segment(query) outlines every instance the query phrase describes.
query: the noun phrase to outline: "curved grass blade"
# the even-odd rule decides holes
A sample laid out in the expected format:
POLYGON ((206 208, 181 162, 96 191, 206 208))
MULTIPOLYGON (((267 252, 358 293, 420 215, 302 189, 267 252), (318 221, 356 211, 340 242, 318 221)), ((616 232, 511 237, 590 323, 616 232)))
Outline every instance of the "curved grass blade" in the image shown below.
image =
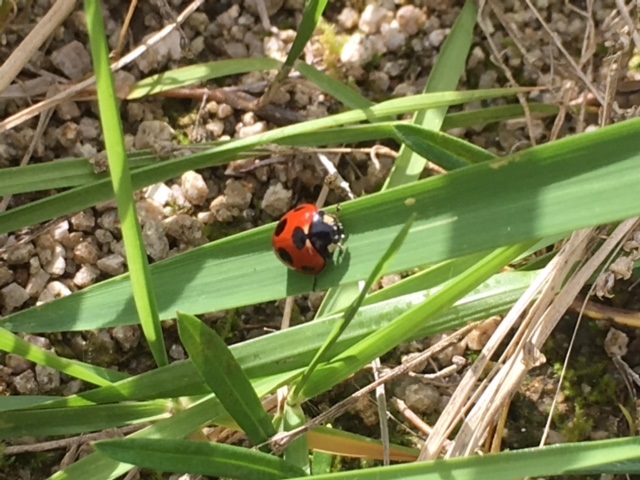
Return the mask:
POLYGON ((180 337, 193 363, 210 388, 215 394, 230 415, 256 446, 265 442, 276 433, 269 417, 264 409, 249 380, 225 343, 216 332, 209 328, 197 318, 183 313, 178 313, 178 327, 180 337))
POLYGON ((248 449, 225 444, 182 440, 146 439, 132 439, 127 439, 103 441, 95 443, 95 449, 119 461, 147 469, 164 472, 198 474, 247 480, 274 480, 304 476, 304 471, 277 457, 248 449))
MULTIPOLYGON (((449 130, 455 128, 475 126, 491 124, 511 119, 523 117, 525 114, 522 105, 518 104, 497 106, 447 114, 441 126, 441 130, 449 130)), ((530 103, 528 106, 534 118, 540 118, 555 115, 559 112, 558 106, 538 103, 530 103)))
POLYGON ((122 233, 135 304, 140 318, 141 326, 155 360, 159 366, 168 365, 168 358, 165 348, 156 299, 148 264, 147 254, 144 246, 133 195, 134 191, 128 163, 121 121, 119 115, 119 106, 116 99, 114 83, 109 60, 109 48, 107 42, 101 8, 101 3, 95 0, 85 0, 84 4, 87 18, 87 25, 96 79, 99 110, 109 165, 111 178, 121 224, 122 233))
POLYGON ((445 478, 454 478, 458 480, 510 480, 527 477, 549 477, 578 474, 584 472, 594 474, 611 472, 632 474, 640 472, 640 439, 634 437, 619 439, 555 445, 537 448, 510 451, 480 456, 423 462, 387 467, 377 467, 355 471, 316 476, 313 480, 332 480, 338 478, 342 480, 439 480, 445 478), (616 466, 625 465, 628 461, 626 468, 621 472, 616 471, 616 466))
POLYGON ((173 89, 185 87, 201 82, 232 75, 280 68, 282 64, 275 59, 266 58, 252 58, 230 59, 198 64, 171 70, 144 78, 133 85, 126 99, 131 100, 168 91, 173 89))

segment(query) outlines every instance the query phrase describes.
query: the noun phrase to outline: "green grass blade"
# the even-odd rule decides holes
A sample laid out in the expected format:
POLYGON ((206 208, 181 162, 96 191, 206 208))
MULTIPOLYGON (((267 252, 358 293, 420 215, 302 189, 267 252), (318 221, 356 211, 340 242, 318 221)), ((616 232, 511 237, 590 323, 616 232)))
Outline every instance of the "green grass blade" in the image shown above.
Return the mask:
MULTIPOLYGON (((521 118, 525 115, 523 106, 517 103, 512 105, 507 105, 490 107, 460 112, 448 113, 445 118, 441 127, 442 130, 447 130, 455 128, 468 127, 482 125, 486 125, 516 118, 521 118)), ((542 118, 555 115, 559 112, 558 106, 536 103, 530 103, 528 106, 534 118, 542 118)))
MULTIPOLYGON (((310 471, 310 456, 308 436, 302 435, 287 446, 284 452, 284 459, 291 464, 296 466, 307 473, 310 471)), ((303 426, 306 422, 306 417, 300 405, 292 405, 287 403, 284 408, 281 431, 290 431, 303 426)))
MULTIPOLYGON (((254 148, 273 143, 286 144, 286 138, 314 134, 318 144, 335 144, 335 138, 330 133, 322 130, 364 121, 374 121, 411 111, 464 103, 484 99, 513 95, 523 89, 504 88, 461 92, 449 92, 421 95, 385 101, 365 109, 354 110, 277 129, 247 138, 231 141, 210 150, 176 159, 169 160, 135 170, 131 175, 134 189, 139 189, 143 187, 179 176, 186 171, 219 165, 237 158, 254 148)), ((113 192, 111 184, 105 179, 89 185, 58 194, 0 214, 0 234, 9 232, 67 214, 76 212, 112 198, 113 192)))
POLYGON ((105 405, 42 410, 15 410, 0 412, 0 439, 6 439, 27 436, 46 436, 76 434, 90 432, 159 420, 170 416, 170 401, 155 400, 150 402, 134 403, 122 403, 115 405, 105 405))
POLYGON ((126 99, 130 100, 160 93, 174 89, 190 86, 196 83, 232 75, 280 68, 282 63, 270 58, 243 58, 241 59, 229 59, 193 65, 172 70, 147 77, 134 84, 126 99))
POLYGON ((186 314, 178 313, 178 325, 180 337, 193 363, 208 385, 234 420, 247 435, 255 446, 265 442, 276 433, 269 417, 264 409, 249 380, 225 343, 216 332, 209 328, 197 318, 186 314))
MULTIPOLYGON (((218 400, 212 395, 197 402, 185 410, 177 413, 170 418, 159 422, 126 438, 183 438, 225 413, 224 409, 218 400)), ((78 461, 69 467, 53 475, 50 480, 112 480, 126 473, 134 467, 131 465, 113 460, 100 453, 94 453, 78 461)), ((257 394, 261 397, 273 391, 283 384, 290 380, 291 375, 280 375, 282 376, 258 380, 253 384, 257 394)))
POLYGON ((307 0, 306 4, 300 24, 297 29, 297 33, 287 56, 283 70, 290 70, 294 65, 295 61, 299 58, 317 26, 324 10, 329 0, 307 0))
POLYGON ((494 154, 474 145, 444 133, 422 128, 414 125, 397 125, 395 129, 401 143, 423 158, 428 159, 446 170, 453 170, 496 158, 494 154))
POLYGON ((354 300, 347 308, 344 313, 342 320, 336 324, 322 346, 316 354, 298 382, 297 382, 288 398, 288 402, 293 405, 298 404, 298 396, 304 389, 309 379, 316 369, 319 364, 326 359, 327 353, 336 343, 338 339, 344 332, 351 322, 360 308, 366 296, 375 282, 377 282, 387 268, 405 240, 414 221, 416 215, 412 215, 394 238, 369 275, 364 285, 354 300))
POLYGON ((245 448, 225 444, 179 440, 145 439, 123 439, 119 440, 100 441, 94 445, 97 450, 121 462, 156 471, 195 474, 235 478, 243 480, 274 480, 306 475, 304 471, 277 457, 245 448))
MULTIPOLYGON (((346 260, 325 270, 318 280, 319 289, 360 280, 367 276, 399 228, 414 210, 418 215, 405 244, 392 264, 391 271, 404 271, 508 244, 565 233, 577 229, 640 215, 640 204, 635 200, 634 187, 640 179, 640 153, 637 136, 640 120, 636 119, 521 152, 507 158, 483 163, 384 192, 370 195, 342 205, 341 219, 349 234, 346 260), (414 205, 404 204, 410 198, 414 205)), ((307 277, 283 268, 272 253, 270 243, 273 225, 267 225, 193 250, 151 266, 160 303, 161 318, 172 318, 176 310, 186 309, 195 314, 272 300, 309 291, 312 283, 307 277), (251 272, 251 282, 247 282, 247 272, 251 272)), ((129 277, 125 275, 31 310, 16 313, 3 319, 2 326, 12 331, 35 332, 79 330, 135 323, 136 317, 130 293, 129 277)))
POLYGON ((414 331, 435 315, 456 302, 517 257, 531 245, 521 244, 515 246, 502 248, 490 254, 465 272, 451 280, 424 302, 405 312, 387 326, 378 330, 354 346, 332 359, 332 361, 318 368, 301 393, 302 400, 312 398, 352 375, 372 360, 381 356, 409 338, 414 331))
POLYGON ((155 294, 149 269, 146 251, 144 246, 133 195, 134 191, 130 174, 119 111, 109 59, 109 49, 106 37, 100 2, 96 0, 85 0, 85 8, 93 61, 96 78, 100 116, 108 159, 112 183, 115 194, 122 233, 135 304, 138 311, 141 326, 155 360, 159 367, 168 364, 168 357, 165 348, 155 294))
POLYGON ((451 478, 457 480, 511 480, 527 477, 550 477, 585 472, 597 473, 611 471, 624 462, 628 462, 628 469, 624 473, 634 474, 640 472, 640 439, 636 437, 619 439, 556 445, 530 449, 510 451, 480 456, 423 462, 387 467, 380 467, 316 476, 314 480, 375 480, 440 480, 444 478, 451 478))
MULTIPOLYGON (((464 71, 466 64, 466 59, 473 40, 473 32, 476 20, 477 12, 475 0, 467 0, 449 34, 441 48, 424 89, 424 92, 434 93, 456 89, 460 78, 464 71)), ((383 188, 391 188, 417 180, 424 169, 427 161, 404 146, 403 146, 391 172, 383 188)), ((444 107, 427 111, 419 111, 414 116, 413 123, 430 130, 440 130, 448 108, 444 107)))
POLYGON ((66 359, 26 341, 14 334, 4 329, 0 328, 0 350, 9 353, 13 353, 37 364, 53 368, 65 374, 99 386, 110 385, 113 381, 123 380, 129 376, 125 373, 116 371, 109 369, 98 367, 85 363, 70 359, 66 359))

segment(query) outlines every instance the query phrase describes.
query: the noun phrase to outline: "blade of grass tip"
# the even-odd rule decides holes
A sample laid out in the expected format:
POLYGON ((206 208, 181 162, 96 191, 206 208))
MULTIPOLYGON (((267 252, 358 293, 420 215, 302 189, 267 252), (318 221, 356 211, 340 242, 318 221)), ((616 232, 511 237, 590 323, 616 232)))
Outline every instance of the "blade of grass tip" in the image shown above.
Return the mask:
MULTIPOLYGON (((467 0, 439 53, 424 89, 425 93, 433 93, 456 89, 460 78, 465 68, 467 55, 470 50, 473 39, 473 34, 477 13, 477 8, 474 0, 467 0)), ((383 189, 395 187, 418 179, 426 164, 426 160, 403 145, 383 189)), ((412 123, 433 130, 440 130, 446 114, 449 107, 439 108, 416 112, 412 123)))
POLYGON ((178 312, 177 317, 179 335, 192 361, 207 384, 215 394, 229 414, 238 425, 247 435, 254 445, 260 445, 267 441, 276 432, 253 387, 228 347, 219 335, 194 316, 178 312))
POLYGON ((282 82, 289 74, 293 67, 295 62, 302 53, 305 47, 312 35, 329 0, 309 0, 304 10, 302 19, 298 28, 296 36, 293 42, 284 64, 280 69, 263 98, 268 100, 282 82))
POLYGON ((323 361, 326 354, 334 345, 353 319, 363 302, 367 294, 374 284, 384 272, 394 258, 409 232, 415 218, 415 212, 408 220, 392 241, 387 249, 375 266, 369 275, 363 287, 360 291, 358 295, 345 311, 342 320, 335 325, 325 342, 318 351, 298 382, 295 386, 288 398, 288 403, 294 405, 299 403, 300 395, 304 390, 310 377, 315 371, 319 364, 323 361))
POLYGON ((319 367, 299 395, 300 402, 314 397, 344 380, 370 362, 394 348, 408 338, 416 330, 424 326, 426 319, 432 319, 438 313, 452 305, 517 257, 531 246, 533 242, 526 243, 497 249, 466 271, 444 284, 443 287, 422 303, 402 314, 393 321, 335 357, 330 362, 319 367))
POLYGON ((121 122, 108 55, 108 46, 106 38, 100 2, 96 0, 85 0, 85 9, 96 78, 99 108, 112 182, 118 209, 135 304, 139 315, 142 328, 156 362, 160 366, 168 365, 168 359, 164 343, 155 294, 149 269, 146 252, 142 240, 133 194, 132 182, 128 164, 121 122))

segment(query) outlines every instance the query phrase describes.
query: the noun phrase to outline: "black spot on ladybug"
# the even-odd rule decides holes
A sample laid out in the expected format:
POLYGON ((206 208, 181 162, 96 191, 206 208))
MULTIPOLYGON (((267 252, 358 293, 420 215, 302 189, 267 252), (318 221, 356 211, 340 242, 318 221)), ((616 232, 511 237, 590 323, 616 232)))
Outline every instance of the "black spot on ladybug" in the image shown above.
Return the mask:
POLYGON ((285 229, 287 224, 287 220, 286 219, 282 219, 277 225, 276 230, 275 228, 274 236, 276 236, 276 237, 282 234, 282 233, 285 229))
POLYGON ((284 249, 280 248, 276 252, 280 259, 285 263, 289 265, 293 265, 293 259, 289 252, 284 249))
POLYGON ((316 269, 314 267, 304 266, 303 266, 299 269, 301 270, 305 273, 314 273, 316 269))
POLYGON ((292 239, 295 246, 298 250, 303 250, 306 244, 307 236, 304 231, 301 227, 295 227, 292 235, 292 239))

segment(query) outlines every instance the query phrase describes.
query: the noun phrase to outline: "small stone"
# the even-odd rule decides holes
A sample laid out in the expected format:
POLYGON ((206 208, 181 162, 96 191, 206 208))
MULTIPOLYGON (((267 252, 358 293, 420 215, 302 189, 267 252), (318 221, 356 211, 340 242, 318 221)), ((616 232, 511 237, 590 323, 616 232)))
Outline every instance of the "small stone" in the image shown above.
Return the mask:
POLYGON ((496 330, 500 322, 500 318, 493 318, 480 324, 466 336, 467 347, 472 350, 477 351, 481 351, 496 330))
POLYGON ((186 359, 186 355, 183 347, 179 344, 173 344, 170 348, 168 353, 171 358, 175 360, 182 360, 186 359))
POLYGON ((357 25, 359 20, 359 16, 358 12, 354 9, 350 7, 345 7, 337 17, 338 22, 344 29, 349 30, 354 29, 357 25))
POLYGON ((79 264, 88 264, 92 265, 97 262, 101 255, 100 250, 94 241, 88 239, 80 243, 74 248, 73 253, 74 254, 73 259, 79 264))
POLYGON ((50 367, 41 365, 36 365, 35 370, 35 375, 38 383, 41 390, 45 392, 53 390, 60 386, 60 372, 50 367))
POLYGON ((74 122, 67 122, 59 127, 57 135, 58 140, 63 147, 67 148, 71 148, 75 146, 82 140, 81 134, 77 124, 74 122))
POLYGON ((148 120, 142 122, 139 127, 135 137, 134 144, 135 149, 138 150, 153 148, 160 143, 171 142, 173 141, 174 131, 168 123, 158 120, 148 120))
POLYGON ((390 24, 384 24, 381 29, 381 33, 382 41, 386 50, 393 52, 398 51, 405 45, 407 39, 407 35, 401 31, 396 22, 395 21, 390 24))
POLYGON ((238 180, 230 179, 227 183, 224 193, 225 193, 227 206, 231 208, 236 208, 242 211, 250 206, 252 195, 247 183, 238 180))
POLYGON ((388 10, 380 6, 370 3, 365 8, 360 17, 359 24, 358 22, 359 29, 368 34, 373 34, 377 32, 384 21, 389 21, 393 14, 388 10))
POLYGON ((148 187, 146 191, 146 198, 153 201, 160 206, 164 206, 170 202, 173 198, 173 194, 170 187, 163 183, 158 183, 148 187))
POLYGON ((399 28, 406 34, 412 36, 418 33, 418 32, 424 25, 426 21, 426 14, 420 9, 412 5, 404 5, 397 10, 396 14, 396 18, 399 28))
POLYGON ((212 200, 209 207, 211 212, 215 217, 217 221, 225 223, 233 220, 233 215, 227 205, 226 198, 224 195, 220 195, 212 200))
POLYGON ((408 407, 418 413, 423 414, 428 414, 436 411, 440 404, 440 394, 435 386, 419 383, 415 383, 406 387, 404 394, 404 400, 408 407))
POLYGON ((193 245, 201 242, 203 225, 200 221, 186 214, 178 214, 163 221, 164 232, 168 235, 184 243, 193 245))
POLYGON ((76 273, 73 279, 73 283, 79 287, 84 288, 93 284, 100 275, 100 270, 92 265, 83 265, 76 273))
POLYGON ((125 259, 121 255, 117 254, 112 254, 98 260, 96 263, 97 267, 103 272, 107 274, 112 276, 116 276, 124 273, 124 269, 125 259))
POLYGON ((267 131, 267 126, 266 122, 261 121, 256 123, 252 125, 248 125, 240 127, 237 132, 238 134, 238 138, 246 138, 255 135, 263 133, 267 131))
POLYGON ((161 260, 167 257, 169 250, 169 244, 161 224, 160 222, 147 222, 142 230, 142 238, 147 254, 155 261, 161 260))
POLYGON ((68 239, 69 235, 69 222, 65 220, 59 223, 52 229, 50 233, 53 239, 58 242, 64 245, 68 239))
MULTIPOLYGON (((444 367, 451 365, 454 357, 457 356, 463 356, 466 348, 464 342, 459 342, 443 350, 434 356, 439 365, 444 367)), ((430 345, 435 345, 445 337, 445 334, 437 334, 430 337, 429 341, 430 345)))
POLYGON ((451 29, 436 29, 428 35, 428 41, 431 46, 437 48, 442 44, 449 33, 451 29))
POLYGON ((28 282, 27 281, 26 290, 29 296, 34 298, 39 296, 41 294, 50 278, 50 274, 41 269, 35 273, 31 275, 28 282))
POLYGON ((35 252, 35 248, 32 242, 27 242, 23 244, 15 247, 10 245, 6 245, 6 247, 10 247, 6 259, 8 265, 20 265, 28 262, 35 252))
MULTIPOLYGON (((164 38, 149 49, 137 59, 136 63, 142 72, 147 73, 153 70, 157 70, 165 66, 170 60, 180 60, 182 56, 181 37, 179 31, 173 30, 164 38)), ((145 37, 143 41, 147 39, 145 37)))
POLYGON ((289 210, 291 204, 292 192, 293 191, 285 189, 282 183, 277 183, 269 187, 265 193, 263 198, 262 207, 268 214, 274 217, 280 217, 289 210))
POLYGON ((60 120, 65 121, 71 120, 76 118, 80 116, 81 112, 76 102, 72 101, 66 101, 57 105, 55 109, 57 115, 60 120))
POLYGON ((37 300, 36 305, 40 305, 54 300, 60 298, 67 296, 71 294, 71 290, 67 286, 62 283, 58 281, 51 281, 47 286, 40 295, 37 300))
POLYGON ((610 328, 604 341, 604 347, 607 354, 612 357, 620 357, 626 355, 628 350, 629 339, 627 335, 623 332, 614 328, 610 328))
POLYGON ((97 241, 102 244, 107 244, 111 243, 114 239, 113 235, 108 231, 103 229, 97 229, 94 234, 97 241))
POLYGON ((121 224, 118 216, 117 210, 114 209, 105 211, 97 220, 98 225, 107 230, 111 232, 119 232, 121 224))
MULTIPOLYGON (((143 226, 149 222, 157 222, 161 221, 164 217, 164 211, 161 205, 152 200, 146 198, 135 203, 138 217, 141 225, 143 226)), ((113 240, 112 236, 109 241, 113 240)), ((107 242, 100 242, 103 243, 109 243, 107 242)))
POLYGON ((120 345, 123 351, 127 352, 135 348, 139 343, 141 336, 141 332, 139 327, 135 325, 131 325, 127 326, 120 326, 116 327, 111 331, 111 335, 120 345))
POLYGON ((45 350, 52 351, 52 347, 51 342, 48 338, 42 336, 29 334, 24 336, 24 340, 40 348, 45 350))
POLYGON ((225 126, 224 122, 219 119, 214 119, 206 123, 205 128, 213 138, 219 138, 224 132, 225 126))
POLYGON ((228 56, 232 58, 244 58, 248 57, 248 50, 244 43, 238 42, 225 42, 224 48, 228 56))
POLYGON ((91 70, 91 59, 85 47, 80 41, 75 40, 52 52, 49 57, 51 62, 54 66, 71 80, 77 80, 89 73, 91 70))
POLYGON ((73 216, 70 220, 71 224, 75 230, 88 232, 92 230, 95 226, 95 218, 91 209, 87 209, 73 216))
POLYGON ((83 384, 82 380, 77 379, 73 379, 64 386, 62 390, 62 396, 69 396, 74 395, 78 393, 82 390, 83 384))
POLYGON ((199 173, 192 171, 186 171, 181 178, 181 185, 184 196, 192 205, 202 205, 206 200, 209 193, 209 190, 203 178, 199 173))
POLYGON ((219 105, 218 109, 217 116, 220 119, 224 119, 230 117, 234 112, 233 108, 229 105, 224 103, 219 105))
POLYGON ((34 372, 32 370, 28 370, 13 378, 13 384, 17 392, 23 395, 33 395, 39 393, 38 389, 38 385, 35 376, 34 372))
POLYGON ((4 307, 3 313, 7 314, 20 307, 28 300, 29 296, 28 292, 20 285, 14 282, 8 285, 0 290, 0 300, 4 307))
POLYGON ((360 33, 356 33, 350 37, 341 50, 340 57, 341 62, 348 65, 363 66, 369 62, 373 57, 373 52, 366 37, 360 33))
POLYGON ((18 375, 32 368, 33 364, 32 362, 18 355, 10 353, 6 355, 5 361, 5 365, 12 370, 13 375, 18 375))
POLYGON ((0 286, 3 286, 13 281, 14 277, 13 271, 6 266, 7 265, 0 264, 0 286))

